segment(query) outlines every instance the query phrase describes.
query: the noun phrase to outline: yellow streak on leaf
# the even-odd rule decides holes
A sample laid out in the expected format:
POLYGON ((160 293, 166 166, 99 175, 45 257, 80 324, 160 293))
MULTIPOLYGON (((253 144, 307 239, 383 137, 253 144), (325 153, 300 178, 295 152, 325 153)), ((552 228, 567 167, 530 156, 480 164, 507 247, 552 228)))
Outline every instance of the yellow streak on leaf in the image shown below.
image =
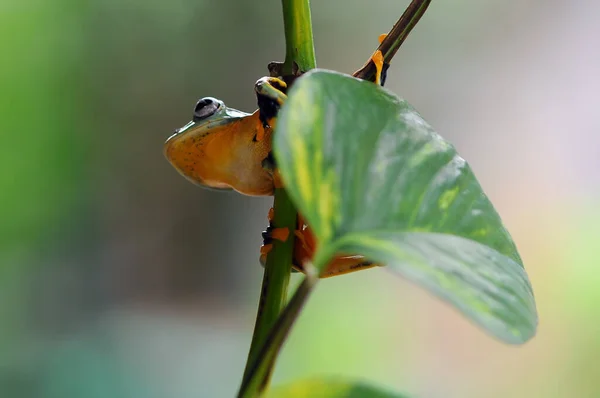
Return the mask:
POLYGON ((309 161, 308 151, 302 138, 296 134, 291 134, 293 142, 293 149, 296 153, 296 157, 295 166, 297 187, 299 191, 303 201, 308 208, 313 200, 313 192, 311 188, 311 178, 308 167, 306 167, 309 161))
POLYGON ((335 174, 333 169, 328 169, 327 171, 323 170, 324 177, 319 186, 319 197, 318 210, 321 222, 321 231, 315 231, 319 236, 321 243, 329 241, 333 235, 333 229, 338 223, 341 216, 339 213, 339 193, 336 187, 336 181, 335 174))
POLYGON ((441 195, 438 201, 439 209, 444 210, 448 209, 454 200, 457 196, 459 192, 459 187, 455 187, 455 188, 447 190, 441 195))

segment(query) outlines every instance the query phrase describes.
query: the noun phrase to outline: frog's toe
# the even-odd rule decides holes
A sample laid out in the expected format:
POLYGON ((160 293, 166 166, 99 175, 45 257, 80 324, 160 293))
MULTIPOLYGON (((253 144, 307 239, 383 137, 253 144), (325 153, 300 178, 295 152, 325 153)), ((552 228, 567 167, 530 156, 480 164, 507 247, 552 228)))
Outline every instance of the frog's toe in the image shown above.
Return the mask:
POLYGON ((274 228, 271 232, 271 236, 272 238, 280 241, 283 242, 287 241, 288 238, 290 233, 289 228, 274 228))
POLYGON ((286 92, 287 90, 287 84, 281 79, 274 77, 263 77, 256 82, 255 89, 260 115, 260 119, 265 129, 272 127, 271 121, 276 117, 281 106, 287 98, 286 92))
POLYGON ((283 227, 285 228, 276 228, 272 226, 272 223, 270 223, 266 230, 262 232, 263 245, 267 245, 272 243, 274 239, 283 242, 287 241, 290 234, 289 228, 283 227))
POLYGON ((256 94, 262 96, 266 96, 274 100, 281 106, 287 97, 285 93, 287 89, 287 84, 283 80, 276 77, 261 77, 255 84, 255 90, 256 94))
MULTIPOLYGON (((260 249, 260 262, 263 267, 266 265, 268 254, 272 251, 273 245, 273 238, 282 242, 287 241, 290 233, 288 228, 272 228, 271 218, 269 218, 270 224, 266 231, 262 233, 263 240, 263 244, 260 249)), ((268 215, 271 217, 271 210, 268 215)))
POLYGON ((384 63, 384 58, 382 53, 379 49, 372 55, 371 59, 376 67, 376 71, 375 82, 377 85, 381 85, 381 80, 384 63))
POLYGON ((260 251, 260 255, 259 259, 260 263, 263 267, 266 265, 268 254, 271 252, 273 244, 266 244, 261 246, 260 251))

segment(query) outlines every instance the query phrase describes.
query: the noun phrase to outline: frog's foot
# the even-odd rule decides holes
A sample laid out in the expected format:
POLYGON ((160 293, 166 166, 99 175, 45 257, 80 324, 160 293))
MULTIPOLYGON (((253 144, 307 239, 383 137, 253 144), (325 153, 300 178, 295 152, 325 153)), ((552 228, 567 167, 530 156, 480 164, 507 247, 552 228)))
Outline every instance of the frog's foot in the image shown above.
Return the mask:
POLYGON ((287 241, 290 233, 289 228, 277 228, 273 227, 272 222, 270 222, 266 230, 262 232, 263 242, 264 245, 268 245, 272 243, 273 239, 283 242, 287 241))
POLYGON ((285 93, 287 89, 287 84, 283 80, 276 77, 263 77, 255 83, 255 91, 258 96, 266 97, 271 100, 275 102, 279 105, 283 105, 288 96, 285 93))
MULTIPOLYGON (((376 83, 384 86, 387 76, 387 72, 389 68, 390 64, 385 62, 384 63, 384 59, 378 60, 373 59, 375 57, 379 58, 376 51, 372 58, 374 63, 376 67, 377 71, 376 79, 376 83), (380 66, 378 68, 378 62, 380 62, 380 66)), ((378 38, 379 43, 382 44, 385 39, 389 34, 381 34, 378 38)))
MULTIPOLYGON (((373 81, 371 75, 373 66, 375 67, 376 71, 374 78, 374 82, 379 85, 383 86, 386 80, 387 75, 387 71, 389 67, 389 63, 385 62, 385 59, 381 50, 378 48, 369 59, 362 68, 354 72, 352 76, 362 79, 373 81)), ((383 34, 378 37, 378 39, 380 46, 388 35, 387 34, 383 34)))
MULTIPOLYGON (((377 50, 370 59, 374 63, 376 70, 375 80, 375 84, 379 85, 384 86, 387 76, 387 71, 389 68, 390 64, 385 62, 382 52, 379 50, 377 50)), ((384 36, 386 35, 381 35, 384 36)))
POLYGON ((268 254, 270 253, 274 245, 270 244, 263 244, 260 248, 260 256, 259 260, 261 265, 264 267, 266 266, 268 254))
MULTIPOLYGON (((302 264, 313 256, 313 251, 311 245, 312 234, 305 235, 302 230, 295 230, 293 235, 297 238, 294 243, 294 248, 292 262, 292 272, 299 272, 303 271, 302 264)), ((286 241, 289 236, 289 229, 285 228, 273 228, 274 211, 272 207, 268 214, 269 226, 266 231, 263 232, 263 244, 260 250, 260 262, 263 267, 266 265, 268 255, 271 251, 273 247, 273 238, 282 241, 286 241)), ((297 226, 302 229, 305 225, 302 217, 298 215, 297 226)))
MULTIPOLYGON (((316 247, 316 239, 310 228, 304 222, 303 218, 299 215, 299 228, 294 232, 296 240, 295 241, 293 264, 294 269, 301 272, 305 273, 304 264, 312 260, 316 247)), ((356 255, 338 255, 332 259, 323 271, 319 275, 320 278, 326 278, 350 273, 361 270, 375 267, 380 265, 366 260, 364 256, 356 255)))
POLYGON ((267 256, 271 251, 273 247, 273 238, 282 242, 288 241, 289 233, 289 228, 275 228, 270 224, 267 228, 262 234, 263 240, 263 244, 260 249, 260 262, 262 266, 266 266, 267 256))
POLYGON ((375 84, 380 85, 382 85, 382 76, 384 64, 384 58, 382 53, 379 49, 372 55, 371 59, 373 62, 375 66, 376 70, 375 80, 375 84))
MULTIPOLYGON (((298 226, 294 233, 295 238, 292 262, 292 268, 293 272, 305 272, 304 264, 311 261, 315 251, 316 245, 316 239, 310 228, 306 224, 302 216, 298 214, 298 226)), ((320 274, 319 278, 326 278, 350 273, 379 266, 378 264, 368 261, 363 256, 355 255, 339 255, 334 258, 320 274)), ((273 216, 273 208, 269 212, 269 226, 263 234, 263 245, 260 251, 260 263, 265 266, 268 254, 271 252, 273 246, 272 242, 273 238, 284 242, 289 236, 289 230, 286 228, 273 228, 272 224, 273 216)))
POLYGON ((366 260, 365 257, 357 255, 343 256, 336 256, 321 273, 319 277, 322 278, 327 278, 351 273, 362 270, 376 267, 381 265, 366 260))
POLYGON ((284 242, 288 239, 290 232, 288 228, 276 228, 273 226, 274 214, 274 209, 270 208, 268 215, 269 225, 266 230, 262 234, 263 240, 263 244, 260 249, 260 261, 261 265, 265 266, 268 254, 269 254, 273 247, 273 239, 280 240, 278 241, 284 242))
MULTIPOLYGON (((287 98, 286 92, 287 88, 287 84, 281 79, 274 77, 263 77, 256 82, 255 89, 260 114, 259 115, 261 121, 265 129, 274 127, 274 121, 281 106, 287 98)), ((257 134, 257 141, 265 137, 262 134, 257 134), (263 137, 258 137, 260 135, 263 137)))

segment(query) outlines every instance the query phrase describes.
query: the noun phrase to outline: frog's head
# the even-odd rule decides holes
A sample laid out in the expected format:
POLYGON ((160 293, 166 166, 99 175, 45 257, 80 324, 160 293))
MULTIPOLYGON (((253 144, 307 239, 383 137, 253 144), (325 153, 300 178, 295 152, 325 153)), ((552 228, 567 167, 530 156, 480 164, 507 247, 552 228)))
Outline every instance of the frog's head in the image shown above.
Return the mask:
POLYGON ((233 161, 232 157, 236 153, 232 147, 246 134, 251 134, 251 127, 258 123, 258 115, 250 114, 229 108, 220 100, 210 97, 206 97, 199 100, 194 109, 192 120, 184 126, 176 130, 166 141, 164 145, 164 154, 177 171, 189 180, 204 187, 220 189, 231 189, 226 170, 233 161))
POLYGON ((178 129, 169 137, 165 143, 165 152, 176 142, 187 137, 193 137, 196 139, 200 139, 206 136, 217 133, 226 129, 227 125, 235 122, 244 117, 248 116, 248 114, 225 106, 224 102, 212 97, 205 97, 198 100, 194 109, 192 120, 182 127, 178 129))

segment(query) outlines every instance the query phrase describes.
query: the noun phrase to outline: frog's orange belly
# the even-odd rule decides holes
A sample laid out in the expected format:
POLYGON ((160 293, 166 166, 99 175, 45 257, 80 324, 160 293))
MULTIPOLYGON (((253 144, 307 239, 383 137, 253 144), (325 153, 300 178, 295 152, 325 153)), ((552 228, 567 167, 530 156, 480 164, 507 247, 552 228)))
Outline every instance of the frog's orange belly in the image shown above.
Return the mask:
POLYGON ((270 137, 260 142, 253 142, 252 138, 238 137, 234 139, 230 136, 222 136, 215 139, 207 140, 201 145, 192 137, 182 137, 168 143, 165 152, 167 158, 176 169, 181 174, 193 183, 215 189, 232 189, 246 195, 255 196, 271 196, 274 191, 273 173, 262 165, 270 150, 270 137))
POLYGON ((253 196, 268 196, 273 195, 274 189, 274 183, 272 174, 261 167, 256 167, 257 165, 240 164, 235 166, 233 171, 228 168, 225 172, 219 173, 218 179, 213 179, 214 175, 207 175, 206 182, 217 184, 222 184, 243 194, 253 196))

